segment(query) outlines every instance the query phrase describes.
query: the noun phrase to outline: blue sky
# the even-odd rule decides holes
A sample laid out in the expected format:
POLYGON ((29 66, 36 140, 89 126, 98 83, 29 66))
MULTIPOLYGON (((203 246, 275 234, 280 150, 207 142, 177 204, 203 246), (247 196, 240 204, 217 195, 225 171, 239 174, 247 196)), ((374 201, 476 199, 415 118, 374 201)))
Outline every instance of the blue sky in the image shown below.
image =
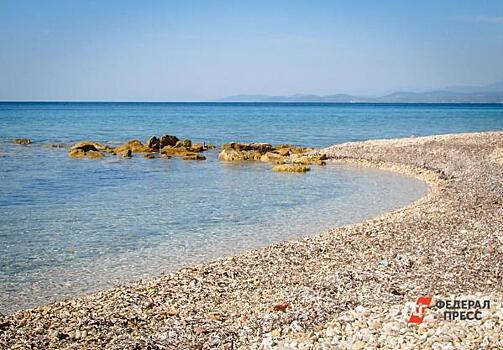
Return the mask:
POLYGON ((127 1, 49 1, 0 0, 0 100, 207 100, 235 94, 264 94, 285 95, 297 93, 329 94, 342 92, 371 95, 406 89, 421 90, 461 84, 484 84, 503 80, 503 0, 393 1, 127 1))

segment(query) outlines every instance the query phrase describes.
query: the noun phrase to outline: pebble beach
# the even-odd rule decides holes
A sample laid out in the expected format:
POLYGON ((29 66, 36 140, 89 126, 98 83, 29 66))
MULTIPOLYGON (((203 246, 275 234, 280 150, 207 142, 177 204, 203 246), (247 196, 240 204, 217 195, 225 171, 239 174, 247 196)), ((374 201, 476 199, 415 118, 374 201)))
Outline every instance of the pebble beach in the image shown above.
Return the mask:
POLYGON ((400 172, 426 181, 431 188, 426 196, 406 207, 357 224, 338 228, 299 240, 286 242, 193 266, 146 281, 139 281, 108 290, 0 317, 0 348, 78 349, 82 348, 135 349, 355 349, 399 348, 406 349, 503 349, 503 316, 501 309, 503 292, 503 131, 346 143, 315 151, 326 156, 328 162, 348 163, 400 172), (431 310, 420 325, 407 322, 417 299, 422 294, 444 299, 489 299, 492 307, 485 310, 480 320, 444 320, 440 311, 431 310))

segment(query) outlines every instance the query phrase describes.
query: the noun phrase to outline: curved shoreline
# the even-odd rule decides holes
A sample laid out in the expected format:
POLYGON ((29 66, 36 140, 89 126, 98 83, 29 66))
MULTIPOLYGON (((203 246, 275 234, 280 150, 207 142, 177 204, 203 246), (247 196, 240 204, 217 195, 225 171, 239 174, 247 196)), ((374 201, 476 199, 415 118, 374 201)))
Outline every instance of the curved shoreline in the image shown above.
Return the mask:
POLYGON ((342 227, 296 241, 280 243, 242 254, 183 269, 175 273, 75 299, 19 312, 0 319, 0 345, 7 347, 26 344, 38 347, 98 347, 163 346, 167 348, 239 348, 259 347, 265 340, 277 343, 289 339, 307 338, 337 316, 358 306, 372 307, 410 302, 422 294, 446 295, 460 293, 486 293, 499 296, 503 293, 498 265, 503 259, 503 249, 497 235, 503 227, 501 209, 502 165, 490 162, 491 155, 503 147, 503 131, 349 143, 333 146, 323 150, 331 159, 402 172, 417 177, 431 184, 428 194, 410 205, 357 224, 342 227))

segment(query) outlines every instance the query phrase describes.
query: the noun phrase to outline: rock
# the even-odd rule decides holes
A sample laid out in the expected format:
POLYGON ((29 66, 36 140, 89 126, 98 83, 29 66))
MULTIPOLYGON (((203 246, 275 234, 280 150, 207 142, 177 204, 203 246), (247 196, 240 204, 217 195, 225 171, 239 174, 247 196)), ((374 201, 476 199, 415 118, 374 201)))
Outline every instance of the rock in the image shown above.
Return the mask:
POLYGON ((208 149, 202 144, 192 144, 190 148, 191 150, 191 151, 199 153, 202 152, 206 151, 208 149))
POLYGON ((256 142, 248 143, 244 143, 230 142, 232 143, 227 143, 221 146, 224 150, 229 149, 233 149, 237 151, 257 151, 263 154, 273 149, 273 145, 266 143, 254 143, 256 142))
POLYGON ((160 148, 160 140, 158 137, 154 136, 151 136, 147 142, 147 147, 157 150, 160 148))
POLYGON ((102 153, 98 151, 89 151, 85 153, 86 157, 90 159, 100 159, 104 157, 102 153))
POLYGON ((175 145, 175 147, 180 147, 191 148, 192 144, 192 141, 189 139, 185 139, 181 141, 178 141, 175 145))
POLYGON ((124 144, 115 148, 114 150, 116 154, 121 154, 128 150, 132 151, 134 153, 145 153, 154 151, 153 149, 149 147, 142 144, 141 141, 137 140, 130 140, 124 144))
POLYGON ((240 151, 235 149, 229 148, 222 150, 219 155, 219 159, 223 161, 241 161, 256 160, 260 160, 260 159, 262 155, 259 151, 254 150, 240 151))
POLYGON ((281 333, 280 329, 275 329, 271 332, 271 336, 274 337, 280 337, 281 333))
POLYGON ((280 154, 285 155, 296 154, 300 154, 308 152, 313 151, 313 149, 308 147, 299 147, 287 144, 279 144, 274 147, 275 150, 280 154))
POLYGON ((273 171, 280 172, 296 172, 303 173, 309 171, 310 171, 310 167, 306 166, 307 165, 295 164, 283 164, 281 165, 277 165, 273 167, 273 171))
POLYGON ((290 308, 290 303, 288 301, 284 301, 274 305, 271 309, 271 311, 278 312, 286 312, 286 310, 289 306, 290 308))
POLYGON ((99 159, 103 158, 103 154, 102 152, 97 150, 94 146, 90 146, 88 148, 87 146, 80 148, 76 148, 72 147, 67 155, 72 158, 82 158, 86 157, 90 159, 99 159), (85 151, 85 149, 89 149, 88 151, 85 151))
POLYGON ((32 140, 27 138, 17 138, 11 141, 11 142, 15 144, 22 145, 27 145, 32 143, 32 140))
POLYGON ((163 148, 166 146, 175 146, 176 144, 179 140, 176 136, 169 135, 165 134, 167 135, 163 135, 160 140, 160 147, 163 148))
POLYGON ((122 156, 125 158, 130 158, 132 157, 132 153, 131 149, 127 149, 122 152, 122 156))
POLYGON ((144 155, 144 158, 149 159, 155 159, 156 157, 154 153, 148 153, 144 155))
POLYGON ((196 153, 184 147, 182 147, 166 146, 162 148, 161 153, 165 155, 172 156, 188 157, 191 156, 195 155, 196 153))
POLYGON ((290 148, 281 148, 277 150, 276 149, 276 153, 282 156, 288 156, 292 153, 290 148))
POLYGON ((261 156, 260 160, 263 162, 267 162, 275 164, 282 164, 286 163, 287 159, 287 155, 283 155, 273 152, 268 152, 261 156))
POLYGON ((107 145, 100 144, 96 142, 90 141, 80 141, 71 146, 70 151, 74 150, 79 149, 85 152, 92 151, 112 152, 113 150, 112 148, 107 145))
POLYGON ((292 157, 292 162, 295 164, 301 164, 308 165, 312 164, 319 165, 326 165, 326 161, 325 160, 327 159, 326 155, 295 155, 293 156, 292 157))
POLYGON ((70 156, 68 157, 75 158, 84 158, 86 153, 84 150, 80 149, 73 149, 72 151, 71 149, 68 155, 70 156))
POLYGON ((205 160, 206 158, 205 156, 198 154, 195 154, 191 155, 185 156, 181 159, 184 160, 205 160))

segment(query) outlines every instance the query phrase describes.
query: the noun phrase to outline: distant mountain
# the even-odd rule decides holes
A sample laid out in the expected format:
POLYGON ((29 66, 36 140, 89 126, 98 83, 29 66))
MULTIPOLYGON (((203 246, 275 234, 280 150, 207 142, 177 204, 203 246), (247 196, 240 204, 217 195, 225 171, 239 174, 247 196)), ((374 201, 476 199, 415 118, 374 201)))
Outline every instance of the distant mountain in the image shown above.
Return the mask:
POLYGON ((297 94, 288 96, 248 95, 237 95, 228 97, 218 100, 218 102, 307 102, 330 103, 503 103, 503 81, 484 86, 454 86, 434 91, 420 92, 396 92, 380 97, 364 97, 345 94, 338 94, 322 96, 307 94, 297 94))

